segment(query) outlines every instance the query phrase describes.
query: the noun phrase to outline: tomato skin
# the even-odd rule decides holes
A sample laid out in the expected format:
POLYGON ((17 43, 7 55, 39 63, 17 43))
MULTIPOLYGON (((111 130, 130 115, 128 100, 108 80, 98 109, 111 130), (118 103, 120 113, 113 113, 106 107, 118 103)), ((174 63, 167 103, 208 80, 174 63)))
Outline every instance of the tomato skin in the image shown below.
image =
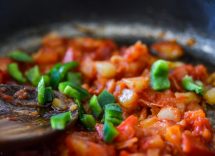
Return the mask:
POLYGON ((70 152, 72 151, 73 152, 77 155, 83 156, 92 155, 99 156, 103 154, 101 153, 105 153, 105 150, 104 150, 98 145, 92 142, 90 142, 83 140, 75 138, 74 139, 72 135, 70 136, 68 136, 66 140, 66 144, 70 152))
POLYGON ((145 152, 147 149, 155 148, 153 149, 162 149, 165 145, 165 143, 162 139, 160 135, 153 135, 155 136, 150 136, 142 138, 141 143, 141 150, 142 148, 145 152))
POLYGON ((8 64, 12 63, 12 60, 8 58, 1 58, 0 56, 0 71, 5 72, 7 71, 7 68, 8 64))
POLYGON ((6 72, 0 70, 0 83, 5 83, 11 80, 9 74, 6 72))
POLYGON ((207 68, 206 70, 205 66, 201 65, 194 66, 190 65, 183 65, 181 66, 180 66, 174 69, 172 73, 171 72, 170 77, 174 77, 175 80, 179 82, 181 82, 183 78, 185 75, 189 75, 193 77, 194 80, 200 80, 204 82, 207 78, 208 77, 207 68))
POLYGON ((99 40, 91 38, 75 38, 77 39, 73 39, 69 42, 69 46, 74 48, 74 49, 78 50, 83 54, 81 55, 89 56, 94 60, 105 60, 109 58, 112 54, 112 53, 117 47, 115 43, 113 41, 109 40, 99 40))
POLYGON ((119 156, 129 156, 130 154, 129 153, 125 151, 121 151, 119 156))
POLYGON ((5 83, 10 80, 10 77, 7 72, 7 68, 8 64, 12 63, 12 60, 8 58, 0 58, 0 83, 5 83))
MULTIPOLYGON (((141 43, 142 42, 138 42, 136 43, 132 46, 131 46, 125 50, 124 58, 129 62, 137 61, 144 58, 147 58, 149 56, 148 53, 148 49, 146 45, 141 43)), ((146 59, 144 60, 147 61, 146 59)))
POLYGON ((1 70, 0 72, 0 83, 3 83, 4 79, 4 74, 1 70))
POLYGON ((115 152, 113 146, 104 144, 96 143, 95 144, 94 135, 90 136, 91 135, 84 135, 87 133, 83 134, 74 133, 66 137, 66 146, 69 151, 70 155, 87 156, 115 156, 115 152))
POLYGON ((138 118, 136 116, 132 115, 130 116, 121 123, 117 128, 119 132, 119 134, 117 138, 116 137, 116 141, 124 141, 129 139, 133 137, 134 137, 136 129, 135 128, 138 122, 138 118))
MULTIPOLYGON (((177 103, 177 99, 176 99, 173 91, 169 90, 164 91, 162 92, 158 92, 151 89, 147 89, 142 92, 142 99, 143 99, 149 103, 151 105, 156 104, 155 106, 163 107, 168 106, 175 106, 177 103)), ((144 103, 143 103, 144 105, 143 106, 146 104, 144 103)))
POLYGON ((183 87, 181 82, 184 77, 184 76, 188 75, 192 77, 195 80, 201 80, 203 83, 206 82, 206 81, 208 77, 208 73, 206 67, 202 65, 192 66, 194 65, 185 64, 187 65, 184 65, 177 67, 170 73, 169 78, 171 82, 171 88, 174 90, 181 91, 179 92, 184 91, 183 87))
POLYGON ((186 122, 186 128, 192 130, 192 133, 198 136, 201 136, 205 142, 210 141, 212 138, 212 133, 213 135, 212 128, 209 121, 206 117, 205 113, 200 109, 199 110, 193 111, 189 111, 184 114, 184 118, 186 122))
POLYGON ((202 141, 197 138, 194 136, 193 136, 189 133, 184 133, 182 136, 182 146, 183 152, 184 152, 186 156, 214 156, 215 154, 215 152, 214 151, 210 151, 202 142, 202 141))
POLYGON ((180 149, 182 135, 181 131, 180 126, 176 125, 168 127, 167 127, 165 132, 164 134, 165 140, 166 140, 174 145, 179 149, 180 149))
POLYGON ((208 73, 206 67, 203 65, 197 65, 195 68, 194 75, 193 73, 194 77, 194 78, 199 79, 203 81, 208 77, 208 73))
POLYGON ((184 52, 181 46, 175 42, 171 41, 161 41, 163 42, 158 42, 153 44, 151 47, 152 50, 155 51, 158 56, 162 58, 172 60, 177 59, 183 55, 184 53, 184 52))
POLYGON ((52 64, 56 63, 59 59, 58 58, 58 54, 56 52, 49 48, 42 48, 40 51, 33 56, 34 60, 37 64, 52 64))

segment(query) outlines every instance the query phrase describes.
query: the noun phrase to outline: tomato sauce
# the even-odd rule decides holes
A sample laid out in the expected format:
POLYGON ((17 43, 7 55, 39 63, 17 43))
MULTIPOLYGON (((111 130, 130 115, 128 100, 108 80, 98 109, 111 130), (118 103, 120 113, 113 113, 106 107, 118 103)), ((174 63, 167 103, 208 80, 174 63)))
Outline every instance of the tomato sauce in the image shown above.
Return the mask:
MULTIPOLYGON (((95 130, 90 132, 82 128, 76 128, 67 131, 64 138, 58 141, 56 147, 62 147, 57 150, 59 154, 67 155, 88 156, 90 155, 95 156, 113 156, 117 155, 124 156, 168 156, 172 155, 185 156, 198 156, 202 155, 209 156, 215 155, 213 130, 211 125, 205 114, 202 104, 205 102, 204 96, 198 95, 194 93, 187 93, 181 83, 184 76, 189 75, 196 81, 200 81, 209 88, 214 87, 206 82, 210 75, 204 65, 198 65, 196 66, 182 63, 178 66, 171 61, 175 66, 170 69, 169 74, 169 78, 172 87, 164 91, 156 91, 151 88, 150 83, 150 72, 151 66, 159 57, 152 55, 149 47, 140 41, 128 47, 120 47, 114 41, 106 39, 80 38, 74 38, 70 39, 61 37, 54 35, 49 35, 44 38, 41 46, 36 53, 33 54, 34 63, 29 65, 22 71, 24 72, 30 67, 36 64, 44 74, 47 71, 55 64, 60 62, 64 63, 72 61, 78 61, 80 65, 77 70, 83 76, 83 82, 82 86, 92 94, 98 95, 104 88, 114 95, 123 111, 123 121, 120 125, 116 127, 119 133, 116 139, 110 144, 105 143, 102 139, 102 135, 103 123, 97 123, 95 130)), ((177 59, 183 55, 183 48, 176 43, 161 43, 152 46, 153 50, 157 50, 161 59, 177 59)), ((0 83, 10 83, 11 79, 7 72, 6 67, 12 60, 5 58, 0 58, 0 83)), ((84 106, 87 111, 87 106, 84 106)))

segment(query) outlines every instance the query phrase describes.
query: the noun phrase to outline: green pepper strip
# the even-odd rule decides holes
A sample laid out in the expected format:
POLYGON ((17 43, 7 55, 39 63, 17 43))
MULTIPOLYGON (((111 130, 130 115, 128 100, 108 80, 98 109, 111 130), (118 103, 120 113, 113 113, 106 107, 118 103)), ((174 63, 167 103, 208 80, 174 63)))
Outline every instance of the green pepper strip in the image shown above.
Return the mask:
POLYGON ((61 77, 59 71, 55 68, 54 68, 51 73, 50 76, 50 84, 53 88, 57 88, 57 87, 61 80, 61 77))
POLYGON ((50 85, 50 77, 47 75, 43 75, 44 81, 45 81, 45 85, 48 86, 50 85))
POLYGON ((51 80, 50 78, 50 83, 53 88, 57 88, 59 83, 64 79, 66 75, 69 70, 78 66, 78 63, 76 62, 68 62, 70 63, 66 63, 60 66, 61 65, 59 65, 55 67, 51 70, 50 74, 51 80))
POLYGON ((81 98, 81 94, 75 89, 70 86, 66 86, 66 87, 63 92, 65 94, 73 98, 80 100, 81 98))
POLYGON ((90 130, 94 130, 95 129, 96 121, 92 115, 90 114, 83 114, 83 115, 80 120, 81 120, 82 124, 84 125, 86 129, 90 130))
POLYGON ((59 91, 62 93, 64 93, 65 88, 68 86, 69 86, 76 90, 80 93, 80 99, 83 100, 89 97, 90 95, 87 90, 76 84, 72 82, 68 81, 64 82, 61 82, 58 87, 59 91))
POLYGON ((119 125, 122 121, 123 117, 122 119, 122 111, 119 105, 118 105, 114 103, 112 104, 107 104, 105 107, 105 114, 104 116, 105 122, 108 121, 114 124, 115 125, 119 125))
POLYGON ((100 105, 98 101, 98 99, 96 95, 92 96, 91 100, 90 98, 89 106, 91 110, 93 115, 97 118, 101 115, 102 111, 103 111, 101 106, 100 105))
POLYGON ((45 103, 50 102, 52 102, 54 97, 53 91, 51 87, 46 87, 45 90, 45 103))
POLYGON ((76 105, 77 103, 78 109, 78 113, 79 119, 81 119, 83 115, 85 112, 85 111, 82 104, 81 104, 80 100, 76 99, 75 100, 76 105))
POLYGON ((61 130, 65 129, 65 128, 70 121, 72 120, 72 116, 70 111, 62 113, 52 116, 50 119, 51 125, 52 128, 57 130, 61 130))
POLYGON ((25 83, 26 81, 26 80, 23 75, 19 69, 19 68, 17 63, 12 63, 8 65, 8 71, 11 76, 16 80, 21 83, 25 83))
POLYGON ((59 69, 62 65, 62 63, 58 63, 56 64, 49 70, 48 74, 51 74, 55 69, 58 70, 59 70, 59 69))
POLYGON ((170 88, 170 82, 168 78, 168 70, 169 72, 168 63, 166 61, 162 60, 159 60, 154 63, 153 64, 151 68, 150 76, 151 80, 151 85, 153 89, 158 91, 165 90, 170 88))
POLYGON ((22 62, 33 62, 33 61, 32 57, 27 54, 27 53, 17 50, 13 51, 8 54, 9 57, 17 61, 22 62))
POLYGON ((59 69, 59 72, 61 76, 61 80, 62 79, 65 77, 69 70, 78 66, 78 63, 74 61, 75 62, 71 62, 63 64, 59 69))
POLYGON ((67 81, 69 81, 77 85, 81 86, 81 74, 76 72, 71 73, 73 72, 69 72, 67 75, 67 81))
POLYGON ((35 66, 31 68, 27 71, 26 72, 25 74, 28 80, 35 86, 37 86, 41 77, 41 76, 38 66, 35 66))
POLYGON ((44 105, 45 103, 45 82, 43 76, 42 76, 38 84, 37 90, 38 92, 37 98, 38 100, 38 104, 40 105, 44 105))
POLYGON ((115 128, 111 122, 107 121, 106 120, 104 125, 103 132, 103 138, 105 142, 110 143, 114 140, 119 133, 116 128, 115 128))
POLYGON ((99 94, 98 99, 98 101, 102 108, 103 107, 107 104, 114 103, 115 103, 115 98, 112 94, 105 90, 104 90, 99 94))
POLYGON ((182 84, 185 90, 192 91, 193 91, 198 94, 202 95, 203 93, 203 85, 198 84, 193 81, 192 77, 191 77, 187 75, 182 79, 182 84))

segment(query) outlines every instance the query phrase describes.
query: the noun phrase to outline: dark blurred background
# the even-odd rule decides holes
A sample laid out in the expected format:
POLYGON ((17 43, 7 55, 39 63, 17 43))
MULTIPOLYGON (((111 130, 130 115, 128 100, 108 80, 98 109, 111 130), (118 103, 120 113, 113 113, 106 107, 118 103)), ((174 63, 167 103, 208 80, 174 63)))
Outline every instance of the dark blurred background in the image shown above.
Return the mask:
POLYGON ((167 25, 171 25, 176 26, 180 25, 183 27, 193 27, 197 29, 210 35, 215 35, 215 0, 135 0, 131 1, 127 0, 110 0, 106 1, 100 0, 40 0, 0 0, 0 37, 3 38, 8 35, 23 29, 35 27, 53 22, 63 21, 68 20, 72 21, 77 20, 100 20, 107 21, 112 20, 119 21, 134 22, 132 21, 140 22, 144 22, 145 17, 146 17, 154 21, 160 21, 167 25))

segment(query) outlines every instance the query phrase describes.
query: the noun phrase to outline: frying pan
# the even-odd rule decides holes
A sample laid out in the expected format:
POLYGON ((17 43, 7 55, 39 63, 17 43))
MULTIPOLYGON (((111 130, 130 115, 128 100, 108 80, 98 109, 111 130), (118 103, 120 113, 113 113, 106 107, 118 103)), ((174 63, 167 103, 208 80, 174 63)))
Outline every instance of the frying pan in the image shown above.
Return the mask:
MULTIPOLYGON (((29 52, 35 51, 41 42, 41 38, 46 34, 52 32, 56 32, 63 36, 69 37, 80 36, 90 36, 100 38, 109 38, 113 39, 120 44, 131 44, 138 40, 151 44, 155 41, 160 40, 168 40, 175 39, 184 47, 186 54, 183 60, 186 62, 195 64, 202 63, 206 65, 213 72, 215 65, 215 17, 215 1, 209 0, 204 1, 196 0, 160 0, 130 1, 126 0, 122 1, 99 1, 97 0, 93 1, 75 0, 71 1, 67 0, 56 1, 58 0, 46 1, 39 0, 35 1, 22 0, 22 2, 13 0, 9 1, 0 0, 0 17, 1 21, 0 28, 0 55, 4 55, 9 51, 19 48, 29 52), (186 42, 192 38, 197 42, 192 46, 188 46, 186 42)), ((32 151, 39 155, 47 155, 54 154, 47 150, 47 144, 39 146, 24 149, 24 154, 32 151)), ((215 120, 213 120, 213 107, 207 112, 213 125, 215 125, 215 120)), ((0 155, 13 155, 15 151, 5 152, 0 155)))

